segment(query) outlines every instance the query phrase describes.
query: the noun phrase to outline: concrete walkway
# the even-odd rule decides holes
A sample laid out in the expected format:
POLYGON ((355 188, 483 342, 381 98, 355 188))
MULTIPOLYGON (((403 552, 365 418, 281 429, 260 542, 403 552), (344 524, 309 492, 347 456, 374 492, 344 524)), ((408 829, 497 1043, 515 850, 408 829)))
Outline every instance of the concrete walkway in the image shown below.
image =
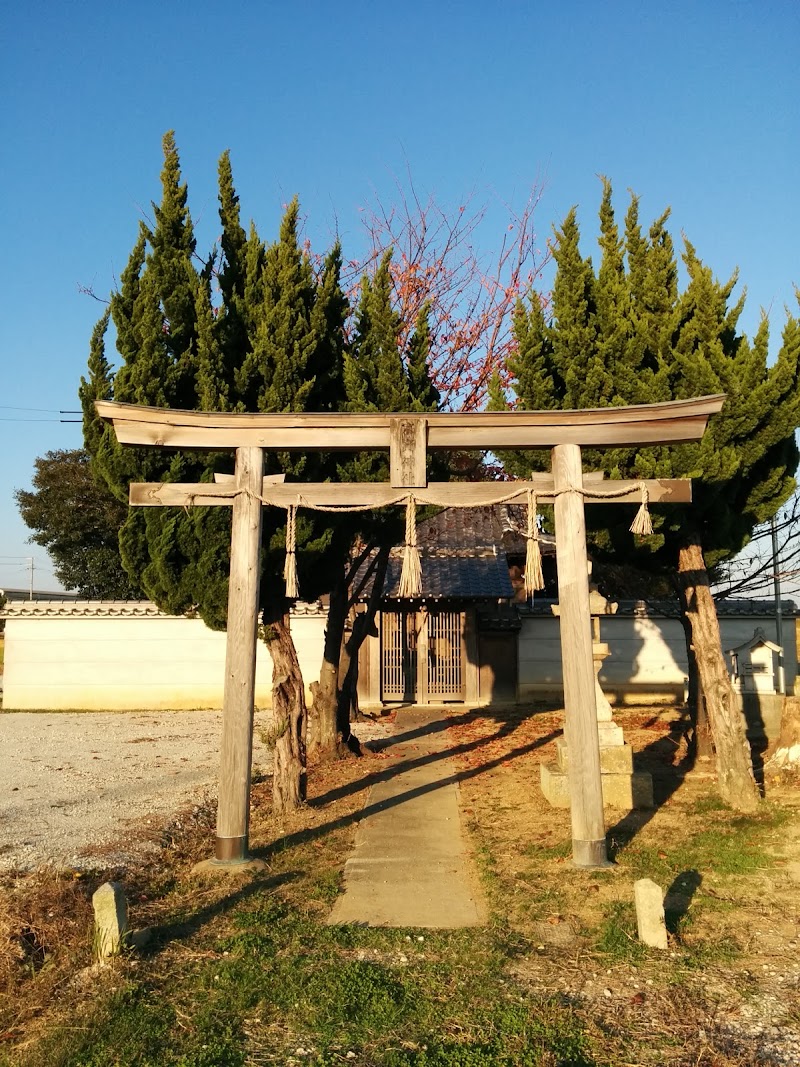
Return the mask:
POLYGON ((456 766, 447 756, 446 717, 442 708, 422 707, 399 710, 390 752, 393 757, 385 775, 371 788, 356 836, 355 847, 345 866, 345 891, 339 897, 328 920, 330 924, 354 923, 367 926, 451 928, 479 925, 484 919, 483 904, 462 834, 456 766))

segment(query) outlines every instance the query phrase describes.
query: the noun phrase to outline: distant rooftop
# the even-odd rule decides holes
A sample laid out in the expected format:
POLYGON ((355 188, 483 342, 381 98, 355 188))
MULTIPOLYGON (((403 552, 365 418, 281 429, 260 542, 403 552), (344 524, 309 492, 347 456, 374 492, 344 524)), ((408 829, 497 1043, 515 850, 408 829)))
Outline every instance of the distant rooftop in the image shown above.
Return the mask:
MULTIPOLYGON (((716 602, 716 610, 719 617, 755 617, 769 619, 775 618, 775 602, 771 600, 722 599, 716 602)), ((619 600, 616 614, 626 616, 641 616, 680 617, 680 612, 677 598, 673 600, 619 600)), ((557 599, 535 596, 531 606, 517 605, 523 614, 550 615, 552 605, 557 603, 557 599)), ((781 600, 782 615, 789 618, 799 614, 797 604, 791 600, 781 600)))
POLYGON ((43 601, 52 602, 57 601, 66 602, 80 599, 79 594, 74 592, 66 592, 62 590, 54 591, 47 591, 34 589, 31 593, 30 588, 15 588, 3 587, 0 591, 0 595, 5 596, 8 601, 43 601))

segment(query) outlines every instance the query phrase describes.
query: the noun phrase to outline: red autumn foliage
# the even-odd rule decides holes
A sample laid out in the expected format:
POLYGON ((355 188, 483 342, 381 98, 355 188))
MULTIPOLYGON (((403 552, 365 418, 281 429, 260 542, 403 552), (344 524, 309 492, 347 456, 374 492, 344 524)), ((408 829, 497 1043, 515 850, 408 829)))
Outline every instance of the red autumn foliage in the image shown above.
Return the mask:
POLYGON ((505 203, 509 221, 505 230, 498 234, 496 248, 483 250, 476 247, 479 235, 482 240, 489 204, 473 205, 472 197, 452 211, 445 208, 432 196, 421 197, 409 173, 405 181, 396 180, 397 199, 389 205, 379 200, 362 212, 370 249, 364 260, 349 263, 344 284, 355 297, 362 272, 373 270, 387 249, 393 248, 392 269, 397 305, 402 321, 401 345, 405 348, 423 305, 430 303, 431 370, 445 410, 480 410, 484 405, 488 384, 495 370, 502 372, 513 344, 512 315, 517 300, 535 284, 550 256, 550 249, 538 247, 533 215, 542 195, 542 185, 533 185, 520 211, 505 203))

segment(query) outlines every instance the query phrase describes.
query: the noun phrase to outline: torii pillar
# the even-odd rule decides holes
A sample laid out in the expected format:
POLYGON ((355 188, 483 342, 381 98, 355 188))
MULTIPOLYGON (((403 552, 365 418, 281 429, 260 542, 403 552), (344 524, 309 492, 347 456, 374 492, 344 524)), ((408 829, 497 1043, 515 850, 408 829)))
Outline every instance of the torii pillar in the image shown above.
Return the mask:
POLYGON ((98 416, 112 423, 120 443, 173 448, 236 449, 235 479, 217 484, 150 483, 130 486, 131 505, 234 505, 219 799, 215 864, 233 868, 247 861, 257 622, 261 505, 367 508, 395 505, 407 494, 426 504, 473 506, 535 491, 540 502, 555 504, 561 635, 572 817, 573 861, 579 867, 607 866, 588 585, 584 503, 639 503, 645 487, 652 501, 689 502, 692 484, 686 480, 612 481, 600 489, 584 489, 580 447, 648 446, 699 440, 710 416, 721 409, 724 395, 675 402, 593 410, 481 413, 251 414, 184 411, 96 401, 98 416), (263 476, 263 449, 279 451, 360 451, 386 448, 390 453, 390 483, 303 483, 282 486, 263 476), (536 475, 528 482, 427 484, 426 451, 462 449, 552 449, 552 475, 536 475))
POLYGON ((595 692, 595 674, 592 647, 585 518, 583 498, 583 477, 580 445, 564 444, 553 447, 552 464, 555 493, 555 538, 560 610, 560 630, 565 708, 570 710, 565 719, 565 735, 570 752, 569 775, 573 848, 573 862, 580 867, 609 866, 607 855, 595 692))

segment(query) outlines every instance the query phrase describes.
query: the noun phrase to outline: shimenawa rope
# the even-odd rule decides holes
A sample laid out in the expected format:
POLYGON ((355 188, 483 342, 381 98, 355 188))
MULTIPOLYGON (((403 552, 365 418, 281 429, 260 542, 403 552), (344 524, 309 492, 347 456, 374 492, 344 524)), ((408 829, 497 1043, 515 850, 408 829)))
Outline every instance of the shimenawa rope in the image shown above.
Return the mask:
MULTIPOLYGON (((523 496, 527 497, 525 592, 528 597, 544 587, 538 530, 536 492, 526 487, 498 496, 493 492, 484 500, 472 500, 464 504, 438 500, 431 491, 417 489, 413 494, 403 493, 382 503, 382 507, 406 504, 406 528, 403 563, 398 594, 402 597, 417 597, 422 592, 422 570, 416 535, 416 503, 460 508, 489 506, 511 502, 523 496)), ((298 507, 330 513, 348 513, 373 510, 372 505, 319 505, 311 503, 298 491, 296 504, 284 505, 247 487, 238 487, 214 494, 216 498, 231 498, 244 494, 268 506, 281 506, 287 509, 286 556, 284 571, 287 598, 295 599, 299 596, 296 559, 296 513, 298 507)), ((642 499, 638 512, 630 528, 631 532, 639 536, 651 536, 653 529, 648 507, 649 493, 645 481, 637 483, 642 499)), ((629 495, 631 489, 605 490, 588 489, 584 486, 567 488, 547 494, 554 496, 575 492, 587 499, 614 499, 629 495)), ((194 506, 194 497, 190 497, 185 507, 194 506)), ((157 499, 159 489, 153 489, 150 495, 157 499)))
POLYGON ((537 504, 535 491, 529 490, 527 504, 526 558, 524 580, 525 593, 527 598, 531 598, 536 591, 544 588, 541 551, 538 537, 537 504))
POLYGON ((287 598, 294 599, 299 598, 299 588, 297 575, 296 552, 296 515, 297 509, 296 505, 290 505, 287 509, 286 544, 286 555, 284 569, 284 575, 287 598))

